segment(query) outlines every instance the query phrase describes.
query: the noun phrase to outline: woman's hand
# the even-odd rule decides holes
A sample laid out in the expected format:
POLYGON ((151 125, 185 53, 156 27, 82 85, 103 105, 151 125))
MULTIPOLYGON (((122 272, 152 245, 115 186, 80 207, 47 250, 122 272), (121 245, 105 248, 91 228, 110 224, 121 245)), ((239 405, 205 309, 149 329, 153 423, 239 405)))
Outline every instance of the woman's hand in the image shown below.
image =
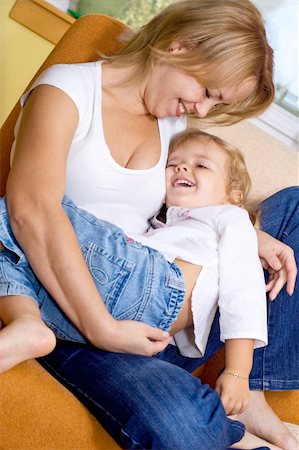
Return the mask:
POLYGON ((152 356, 164 350, 170 342, 172 338, 169 333, 157 328, 152 327, 146 323, 128 320, 121 320, 119 321, 112 318, 109 328, 103 337, 102 332, 98 343, 93 340, 93 345, 97 346, 97 347, 111 352, 136 354, 148 356, 152 356))
POLYGON ((265 289, 269 292, 269 299, 273 301, 286 283, 286 288, 288 295, 293 295, 297 273, 297 269, 293 249, 290 247, 266 233, 260 230, 257 231, 259 255, 263 266, 269 273, 269 279, 265 289))
POLYGON ((157 328, 154 328, 144 323, 135 321, 117 321, 117 325, 120 333, 120 343, 122 351, 127 353, 140 354, 148 356, 152 356, 164 350, 170 342, 172 338, 169 333, 157 328))

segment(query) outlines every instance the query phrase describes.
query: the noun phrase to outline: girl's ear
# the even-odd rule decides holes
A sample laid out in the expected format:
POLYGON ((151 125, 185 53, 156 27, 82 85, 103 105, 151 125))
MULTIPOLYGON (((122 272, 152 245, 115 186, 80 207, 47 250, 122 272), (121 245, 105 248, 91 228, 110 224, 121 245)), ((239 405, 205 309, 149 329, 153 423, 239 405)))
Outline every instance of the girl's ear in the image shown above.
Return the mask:
POLYGON ((239 190, 236 189, 231 191, 228 197, 230 203, 239 206, 241 206, 243 202, 244 197, 243 193, 239 190))
POLYGON ((174 41, 170 44, 169 48, 169 52, 176 54, 183 53, 184 53, 190 50, 178 41, 174 41))

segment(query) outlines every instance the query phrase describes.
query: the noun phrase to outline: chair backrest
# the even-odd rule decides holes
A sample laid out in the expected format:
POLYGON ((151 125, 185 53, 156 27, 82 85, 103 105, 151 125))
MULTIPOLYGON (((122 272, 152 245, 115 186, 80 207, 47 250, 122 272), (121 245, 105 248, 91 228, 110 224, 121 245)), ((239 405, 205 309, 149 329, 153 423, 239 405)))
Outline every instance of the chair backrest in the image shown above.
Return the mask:
MULTIPOLYGON (((63 36, 44 62, 25 90, 26 91, 40 73, 50 66, 60 63, 76 63, 92 61, 99 59, 99 52, 109 55, 115 53, 121 48, 122 44, 119 36, 128 29, 123 23, 111 17, 99 14, 91 14, 82 17, 75 22, 63 36)), ((14 129, 16 121, 20 112, 20 105, 18 101, 1 128, 0 141, 0 196, 5 195, 5 189, 9 168, 9 158, 14 136, 14 129)))

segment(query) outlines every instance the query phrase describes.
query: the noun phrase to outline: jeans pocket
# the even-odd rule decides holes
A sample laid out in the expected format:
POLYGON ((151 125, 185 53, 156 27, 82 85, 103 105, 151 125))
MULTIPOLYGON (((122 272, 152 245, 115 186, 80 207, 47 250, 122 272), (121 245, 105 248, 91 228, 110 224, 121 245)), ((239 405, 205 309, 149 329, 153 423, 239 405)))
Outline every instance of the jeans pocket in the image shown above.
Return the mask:
POLYGON ((131 274, 135 267, 135 263, 112 253, 92 242, 89 242, 81 248, 85 261, 97 288, 107 308, 112 315, 116 304, 127 284, 131 274))
POLYGON ((5 259, 11 263, 13 265, 27 265, 27 259, 24 254, 20 247, 18 245, 13 236, 8 233, 4 236, 0 236, 0 241, 3 247, 0 251, 0 255, 5 259))

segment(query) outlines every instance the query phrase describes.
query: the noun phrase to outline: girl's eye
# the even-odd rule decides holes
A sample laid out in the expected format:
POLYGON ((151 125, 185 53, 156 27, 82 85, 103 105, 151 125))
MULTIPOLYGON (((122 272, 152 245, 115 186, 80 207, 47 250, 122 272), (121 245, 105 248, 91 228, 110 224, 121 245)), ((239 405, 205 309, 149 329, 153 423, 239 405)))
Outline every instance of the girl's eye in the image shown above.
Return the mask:
POLYGON ((208 167, 206 167, 206 166, 202 164, 198 164, 197 167, 205 169, 208 169, 208 167))
POLYGON ((211 96, 207 88, 205 91, 206 98, 207 96, 208 100, 211 96))

